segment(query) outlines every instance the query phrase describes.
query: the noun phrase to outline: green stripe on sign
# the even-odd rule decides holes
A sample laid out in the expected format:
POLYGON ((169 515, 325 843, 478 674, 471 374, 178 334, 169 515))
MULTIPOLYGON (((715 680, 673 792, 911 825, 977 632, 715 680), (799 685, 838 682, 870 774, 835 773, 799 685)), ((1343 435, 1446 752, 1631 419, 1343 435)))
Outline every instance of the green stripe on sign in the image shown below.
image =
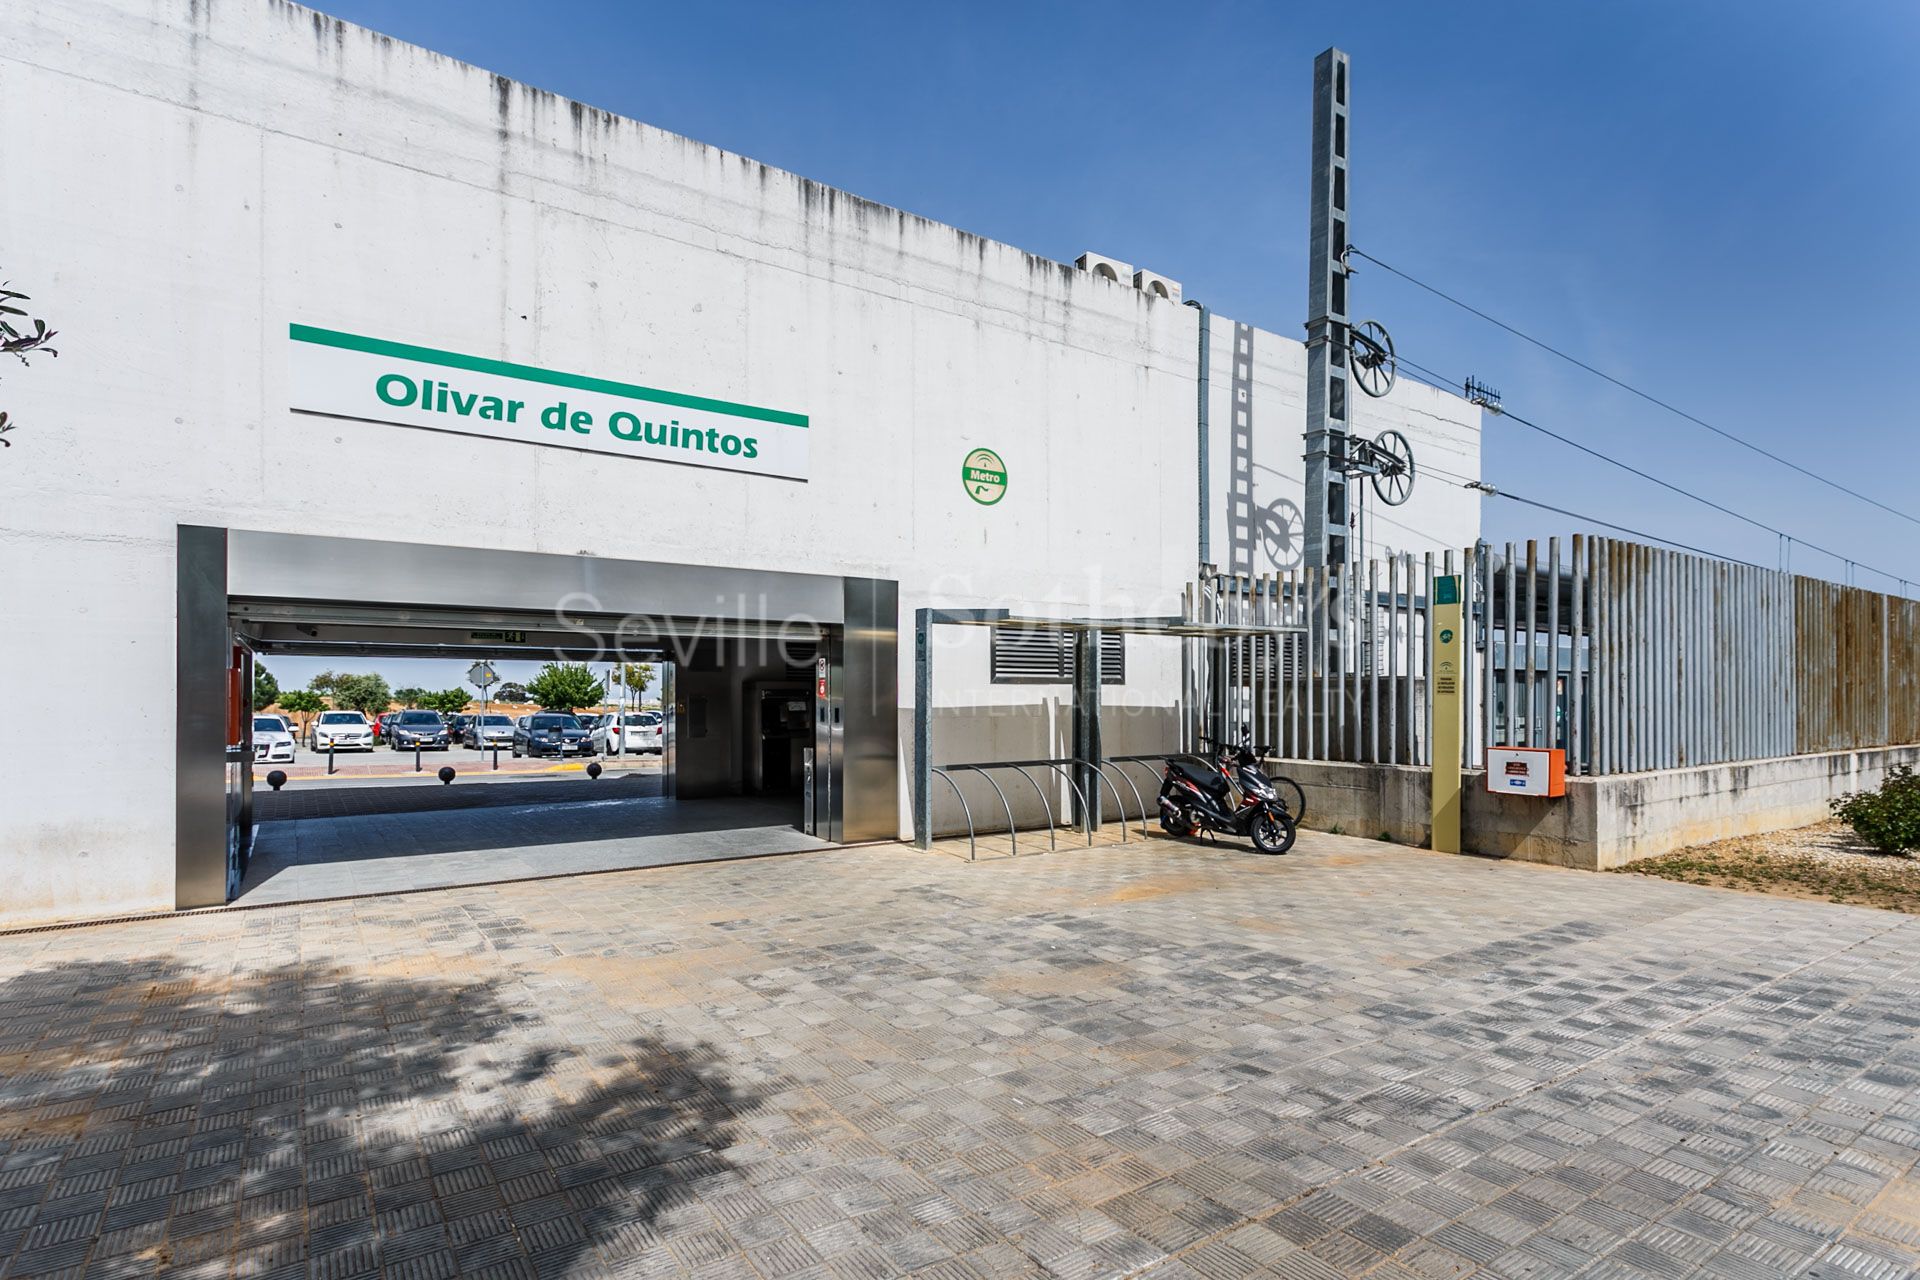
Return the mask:
POLYGON ((294 323, 288 327, 292 341, 355 351, 606 394, 804 428, 810 425, 806 415, 651 388, 632 384, 557 371, 325 329, 294 323))

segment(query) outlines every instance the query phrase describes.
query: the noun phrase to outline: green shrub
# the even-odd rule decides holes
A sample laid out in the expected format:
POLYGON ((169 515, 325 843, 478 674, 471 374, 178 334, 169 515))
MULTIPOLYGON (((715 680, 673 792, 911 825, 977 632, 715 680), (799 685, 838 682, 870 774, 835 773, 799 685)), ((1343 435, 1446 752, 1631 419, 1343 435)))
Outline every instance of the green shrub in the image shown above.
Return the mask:
POLYGON ((1920 849, 1920 780, 1908 766, 1897 765, 1889 768, 1879 791, 1850 793, 1832 802, 1830 806, 1835 817, 1848 823, 1863 842, 1882 853, 1896 854, 1920 849))

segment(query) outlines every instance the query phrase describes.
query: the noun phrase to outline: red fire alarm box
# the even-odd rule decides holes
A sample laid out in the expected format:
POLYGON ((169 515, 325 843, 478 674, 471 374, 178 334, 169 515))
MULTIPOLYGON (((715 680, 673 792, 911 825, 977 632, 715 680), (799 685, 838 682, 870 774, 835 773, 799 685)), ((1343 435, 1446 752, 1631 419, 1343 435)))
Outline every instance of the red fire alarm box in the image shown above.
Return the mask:
POLYGON ((1487 751, 1486 786, 1490 793, 1545 797, 1563 797, 1565 793, 1565 752, 1560 749, 1500 747, 1489 747, 1487 751))

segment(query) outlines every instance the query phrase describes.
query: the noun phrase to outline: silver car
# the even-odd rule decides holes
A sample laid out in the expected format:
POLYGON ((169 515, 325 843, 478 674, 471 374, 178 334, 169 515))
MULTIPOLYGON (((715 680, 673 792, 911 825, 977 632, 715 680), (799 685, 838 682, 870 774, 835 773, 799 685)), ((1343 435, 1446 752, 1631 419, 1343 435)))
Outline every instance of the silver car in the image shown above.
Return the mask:
POLYGON ((470 715, 464 729, 463 740, 466 746, 478 750, 484 750, 496 745, 510 748, 514 734, 513 718, 503 714, 470 715))

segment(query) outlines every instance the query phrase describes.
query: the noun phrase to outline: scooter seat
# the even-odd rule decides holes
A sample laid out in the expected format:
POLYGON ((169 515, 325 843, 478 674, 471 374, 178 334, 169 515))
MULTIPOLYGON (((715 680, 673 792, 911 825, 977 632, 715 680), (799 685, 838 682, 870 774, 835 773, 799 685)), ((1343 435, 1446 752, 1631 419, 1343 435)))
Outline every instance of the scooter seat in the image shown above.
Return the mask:
POLYGON ((1218 771, 1186 761, 1171 760, 1168 767, 1179 777, 1208 793, 1218 795, 1226 792, 1229 785, 1227 779, 1218 771))

